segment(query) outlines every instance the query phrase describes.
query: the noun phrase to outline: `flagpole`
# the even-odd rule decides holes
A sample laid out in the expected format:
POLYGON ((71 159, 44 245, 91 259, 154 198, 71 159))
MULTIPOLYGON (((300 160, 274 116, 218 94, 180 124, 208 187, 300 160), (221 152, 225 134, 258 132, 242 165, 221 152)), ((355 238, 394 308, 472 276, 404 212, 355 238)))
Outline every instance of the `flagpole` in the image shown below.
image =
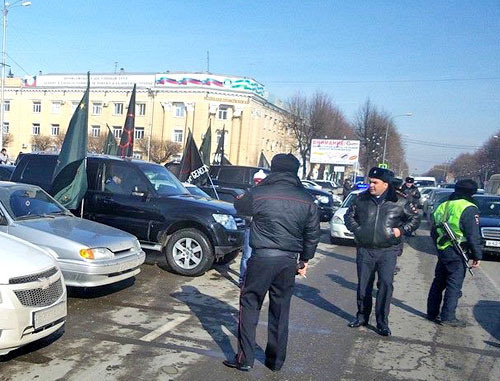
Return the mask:
POLYGON ((222 139, 221 154, 220 165, 223 166, 224 164, 224 156, 225 134, 225 123, 223 126, 222 135, 222 139))
POLYGON ((220 199, 214 185, 209 173, 210 172, 206 172, 207 175, 211 184, 211 185, 218 200, 220 200, 220 199))
MULTIPOLYGON (((85 199, 85 195, 82 199, 81 205, 80 218, 83 219, 84 207, 85 199)), ((86 174, 87 168, 87 155, 84 160, 84 168, 86 174)))

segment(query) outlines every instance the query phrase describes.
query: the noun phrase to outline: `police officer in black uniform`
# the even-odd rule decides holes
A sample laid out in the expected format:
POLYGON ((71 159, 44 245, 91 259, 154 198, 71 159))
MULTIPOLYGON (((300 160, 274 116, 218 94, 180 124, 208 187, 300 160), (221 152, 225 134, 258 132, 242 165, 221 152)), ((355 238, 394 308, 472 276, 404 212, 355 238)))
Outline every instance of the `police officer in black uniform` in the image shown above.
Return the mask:
POLYGON ((433 214, 433 225, 431 231, 431 235, 436 245, 438 252, 438 260, 435 271, 435 277, 429 292, 427 304, 427 318, 445 326, 464 327, 466 323, 456 318, 456 311, 458 300, 462 295, 462 287, 466 272, 465 262, 461 254, 455 251, 449 239, 444 235, 444 231, 438 225, 446 220, 464 248, 470 253, 470 257, 473 261, 471 267, 479 267, 482 256, 482 251, 480 243, 479 220, 479 211, 472 198, 478 187, 477 183, 470 179, 458 181, 455 185, 455 190, 446 202, 440 205, 433 214))
POLYGON ((312 197, 304 188, 297 176, 299 162, 292 154, 278 154, 273 157, 271 164, 271 172, 258 186, 251 189, 239 199, 235 200, 234 205, 239 214, 253 217, 250 229, 250 244, 252 252, 240 294, 240 311, 238 331, 238 352, 234 360, 223 361, 226 366, 244 371, 250 370, 254 364, 255 339, 260 310, 266 294, 269 293, 268 336, 265 365, 274 372, 280 370, 285 360, 287 343, 290 302, 294 287, 296 273, 306 275, 307 263, 314 255, 320 236, 320 230, 318 209, 312 197))
POLYGON ((402 186, 401 191, 407 195, 407 199, 415 205, 417 205, 421 196, 419 191, 417 187, 414 184, 414 178, 412 177, 406 177, 405 182, 406 183, 402 186))
POLYGON ((375 272, 379 278, 377 284, 378 290, 375 309, 377 324, 377 332, 383 336, 390 336, 388 317, 393 290, 394 273, 397 257, 402 251, 402 234, 409 235, 419 227, 420 219, 416 208, 405 199, 397 195, 391 182, 394 176, 393 172, 389 170, 375 167, 369 171, 369 189, 359 195, 346 213, 345 218, 346 227, 354 234, 357 247, 357 254, 356 259, 358 280, 357 297, 357 304, 358 310, 356 319, 347 325, 352 328, 368 325, 370 315, 372 308, 372 294, 375 272))

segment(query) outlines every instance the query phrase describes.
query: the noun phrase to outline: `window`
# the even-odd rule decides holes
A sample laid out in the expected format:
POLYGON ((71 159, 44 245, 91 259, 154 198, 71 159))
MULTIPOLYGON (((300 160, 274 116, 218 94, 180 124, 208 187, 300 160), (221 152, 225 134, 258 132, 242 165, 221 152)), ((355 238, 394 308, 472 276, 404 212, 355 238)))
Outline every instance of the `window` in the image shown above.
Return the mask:
POLYGON ((92 114, 95 115, 101 115, 102 113, 102 102, 94 102, 92 106, 92 114))
POLYGON ((122 130, 123 129, 119 126, 113 126, 113 135, 117 138, 121 138, 122 130))
POLYGON ((52 124, 51 127, 51 135, 54 136, 60 135, 59 134, 59 129, 60 131, 59 124, 52 124))
POLYGON ((40 113, 41 111, 41 102, 39 101, 33 101, 33 112, 36 113, 40 113))
POLYGON ((138 110, 137 115, 142 116, 144 116, 146 113, 146 104, 144 103, 137 103, 138 110))
POLYGON ((181 130, 175 129, 173 133, 173 141, 177 143, 182 143, 183 141, 183 130, 181 130))
POLYGON ((74 113, 74 112, 78 106, 79 105, 79 101, 72 101, 72 113, 74 113))
POLYGON ((53 101, 52 104, 52 113, 56 114, 60 113, 61 109, 61 105, 62 105, 61 101, 53 101))
POLYGON ((123 113, 123 103, 114 103, 114 115, 122 115, 123 113))
POLYGON ((33 123, 32 126, 32 135, 40 135, 40 124, 36 123, 33 123))
POLYGON ((4 100, 4 111, 6 112, 10 111, 10 100, 4 100))
POLYGON ((134 152, 133 154, 133 158, 142 160, 142 153, 138 152, 134 152))
POLYGON ((10 127, 9 122, 4 122, 3 125, 3 134, 9 134, 10 132, 10 127))
POLYGON ((225 120, 227 120, 228 110, 227 106, 220 106, 218 110, 218 119, 225 120))
POLYGON ((94 137, 99 137, 100 135, 100 126, 98 125, 92 125, 91 136, 94 137))
POLYGON ((144 127, 135 127, 134 130, 134 139, 144 139, 144 127))
POLYGON ((106 165, 105 172, 106 172, 105 179, 105 184, 104 191, 115 194, 132 195, 132 192, 144 192, 150 189, 146 182, 133 167, 119 163, 111 163, 106 165))
POLYGON ((175 117, 184 117, 185 115, 185 107, 183 103, 174 103, 174 107, 175 117))
POLYGON ((224 166, 225 167, 221 167, 218 175, 218 179, 220 182, 235 183, 245 183, 245 170, 241 168, 235 168, 224 166))

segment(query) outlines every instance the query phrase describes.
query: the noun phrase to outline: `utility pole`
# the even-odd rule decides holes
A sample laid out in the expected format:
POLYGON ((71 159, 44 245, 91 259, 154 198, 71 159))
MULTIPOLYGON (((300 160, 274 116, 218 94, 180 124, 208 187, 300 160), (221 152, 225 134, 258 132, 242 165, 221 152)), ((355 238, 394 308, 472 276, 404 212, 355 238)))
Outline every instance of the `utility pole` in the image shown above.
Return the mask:
POLYGON ((211 72, 210 71, 210 61, 209 52, 207 49, 207 73, 211 72))

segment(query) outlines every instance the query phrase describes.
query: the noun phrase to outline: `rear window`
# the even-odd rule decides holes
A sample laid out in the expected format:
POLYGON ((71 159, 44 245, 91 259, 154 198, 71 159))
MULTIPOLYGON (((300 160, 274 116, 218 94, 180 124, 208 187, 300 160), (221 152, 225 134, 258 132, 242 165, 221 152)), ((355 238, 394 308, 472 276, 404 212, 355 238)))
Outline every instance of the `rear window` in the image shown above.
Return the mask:
POLYGON ((19 180, 26 183, 38 185, 42 185, 49 186, 52 181, 52 177, 54 170, 57 158, 57 156, 34 156, 27 159, 29 160, 23 171, 19 180))
POLYGON ((233 183, 245 183, 245 170, 240 168, 223 167, 222 169, 221 167, 218 175, 218 179, 220 182, 233 183))

